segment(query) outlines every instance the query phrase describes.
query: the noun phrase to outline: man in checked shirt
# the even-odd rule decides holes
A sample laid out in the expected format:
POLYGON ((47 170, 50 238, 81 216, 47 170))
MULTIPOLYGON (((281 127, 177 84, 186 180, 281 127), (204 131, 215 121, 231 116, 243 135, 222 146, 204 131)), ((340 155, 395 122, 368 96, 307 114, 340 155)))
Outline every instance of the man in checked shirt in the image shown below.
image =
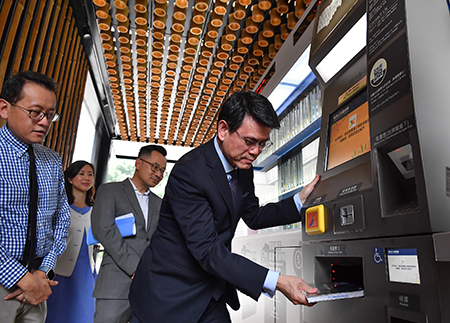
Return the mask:
POLYGON ((70 213, 64 187, 64 180, 61 160, 56 152, 40 144, 48 133, 51 123, 58 120, 59 116, 56 112, 56 84, 51 78, 35 72, 27 71, 16 75, 4 82, 0 97, 0 116, 8 121, 0 130, 0 323, 17 322, 44 322, 47 310, 46 301, 57 282, 52 281, 56 261, 66 247, 65 241, 70 223, 70 213), (30 145, 33 149, 29 153, 34 151, 38 188, 38 196, 35 257, 25 265, 23 260, 28 228, 30 184, 29 175, 30 160, 28 150, 30 145))

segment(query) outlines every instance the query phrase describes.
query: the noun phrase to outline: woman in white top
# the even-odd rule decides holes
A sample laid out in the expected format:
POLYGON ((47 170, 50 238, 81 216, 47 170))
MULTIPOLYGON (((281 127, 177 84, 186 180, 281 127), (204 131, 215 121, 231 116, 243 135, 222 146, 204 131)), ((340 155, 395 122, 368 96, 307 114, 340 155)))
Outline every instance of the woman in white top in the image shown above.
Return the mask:
POLYGON ((69 166, 65 172, 65 187, 71 211, 71 223, 67 239, 67 248, 57 261, 55 271, 59 284, 52 289, 52 293, 47 302, 48 311, 46 323, 64 322, 71 323, 86 323, 93 322, 95 307, 95 301, 92 295, 96 276, 92 251, 92 246, 87 245, 86 238, 90 223, 91 208, 93 204, 93 197, 95 192, 94 183, 94 166, 86 161, 76 161, 69 166))

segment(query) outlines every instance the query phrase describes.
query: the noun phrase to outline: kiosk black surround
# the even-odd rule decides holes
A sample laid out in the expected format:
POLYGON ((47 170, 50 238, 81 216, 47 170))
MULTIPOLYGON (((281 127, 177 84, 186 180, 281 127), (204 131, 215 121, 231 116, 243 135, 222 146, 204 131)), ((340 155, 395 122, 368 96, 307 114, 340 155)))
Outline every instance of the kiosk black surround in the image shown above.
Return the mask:
POLYGON ((447 251, 450 240, 450 167, 450 148, 437 143, 450 135, 450 130, 441 119, 448 117, 448 91, 446 97, 441 85, 450 72, 450 64, 431 64, 423 58, 435 59, 444 62, 443 52, 450 52, 450 40, 441 41, 438 25, 450 27, 450 20, 444 4, 437 0, 430 3, 436 14, 428 26, 423 25, 423 6, 413 1, 398 0, 394 1, 363 0, 346 2, 338 0, 324 0, 319 6, 312 38, 310 64, 323 88, 323 110, 317 170, 321 180, 302 210, 303 280, 318 285, 338 281, 357 285, 364 290, 364 297, 323 302, 311 308, 304 308, 304 322, 386 322, 395 323, 450 322, 450 256, 447 251), (318 66, 366 13, 367 30, 366 46, 350 59, 346 65, 333 76, 323 77, 318 66), (432 77, 438 77, 440 84, 431 84, 432 77))
POLYGON ((395 238, 367 239, 304 244, 302 249, 304 266, 303 271, 303 279, 316 285, 329 284, 336 281, 357 284, 364 289, 364 297, 347 299, 333 300, 319 303, 310 308, 305 308, 303 314, 304 322, 327 323, 331 322, 342 323, 354 322, 375 323, 410 323, 449 322, 448 306, 450 282, 448 275, 450 268, 450 262, 435 262, 433 248, 433 236, 427 235, 395 238), (407 265, 409 269, 407 274, 396 275, 407 265))
MULTIPOLYGON (((324 88, 322 124, 321 128, 317 172, 321 176, 321 180, 306 204, 310 206, 323 205, 323 214, 317 214, 317 221, 312 221, 305 212, 306 208, 301 212, 304 225, 303 241, 326 241, 340 239, 354 239, 386 236, 384 237, 428 233, 450 230, 450 226, 433 228, 428 205, 415 113, 408 63, 399 63, 397 85, 401 86, 397 99, 381 106, 379 97, 386 89, 380 81, 384 74, 372 71, 378 68, 384 69, 381 62, 370 71, 367 60, 366 47, 350 60, 346 66, 326 83, 316 69, 328 51, 336 45, 353 25, 364 16, 366 9, 366 1, 354 1, 354 5, 349 8, 337 7, 336 14, 341 17, 333 27, 324 28, 317 34, 317 25, 321 14, 319 10, 312 41, 310 65, 324 88), (362 111, 350 115, 344 114, 338 125, 334 119, 340 113, 357 108, 362 111), (324 232, 315 229, 323 221, 324 232), (340 14, 340 9, 349 9, 346 13, 340 14), (379 82, 380 87, 374 87, 375 82, 379 82), (314 39, 316 34, 320 35, 319 40, 314 39), (319 34, 329 32, 325 36, 319 34)), ((384 53, 391 51, 407 50, 405 39, 406 30, 391 40, 394 47, 386 49, 384 53)), ((323 1, 320 7, 324 11, 334 1, 323 1)), ((390 70, 384 77, 395 77, 390 70)))

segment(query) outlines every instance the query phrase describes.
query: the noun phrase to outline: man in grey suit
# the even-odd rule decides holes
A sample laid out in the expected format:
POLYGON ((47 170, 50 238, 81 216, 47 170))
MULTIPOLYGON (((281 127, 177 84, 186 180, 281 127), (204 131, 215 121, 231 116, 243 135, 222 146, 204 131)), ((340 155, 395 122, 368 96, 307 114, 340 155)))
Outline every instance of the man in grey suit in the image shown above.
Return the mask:
POLYGON ((131 321, 132 313, 128 298, 129 289, 142 253, 148 245, 151 237, 157 226, 160 211, 161 199, 148 189, 157 185, 163 178, 166 165, 166 151, 162 146, 154 145, 143 146, 135 162, 135 172, 132 178, 128 178, 122 182, 109 183, 101 185, 98 190, 91 217, 93 234, 103 246, 105 250, 101 267, 96 283, 93 295, 96 299, 95 323, 123 323, 131 321), (121 235, 115 223, 116 218, 130 213, 134 214, 136 227, 136 235, 124 238, 121 235))

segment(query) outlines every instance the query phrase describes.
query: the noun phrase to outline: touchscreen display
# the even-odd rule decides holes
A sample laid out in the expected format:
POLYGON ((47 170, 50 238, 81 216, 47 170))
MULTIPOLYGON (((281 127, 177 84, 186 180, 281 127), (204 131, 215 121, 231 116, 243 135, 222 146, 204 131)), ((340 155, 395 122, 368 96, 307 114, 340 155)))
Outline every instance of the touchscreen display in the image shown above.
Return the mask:
POLYGON ((328 154, 327 170, 329 170, 370 151, 371 147, 370 142, 369 111, 365 91, 362 91, 363 95, 360 95, 343 107, 335 112, 330 117, 330 128, 328 154))

